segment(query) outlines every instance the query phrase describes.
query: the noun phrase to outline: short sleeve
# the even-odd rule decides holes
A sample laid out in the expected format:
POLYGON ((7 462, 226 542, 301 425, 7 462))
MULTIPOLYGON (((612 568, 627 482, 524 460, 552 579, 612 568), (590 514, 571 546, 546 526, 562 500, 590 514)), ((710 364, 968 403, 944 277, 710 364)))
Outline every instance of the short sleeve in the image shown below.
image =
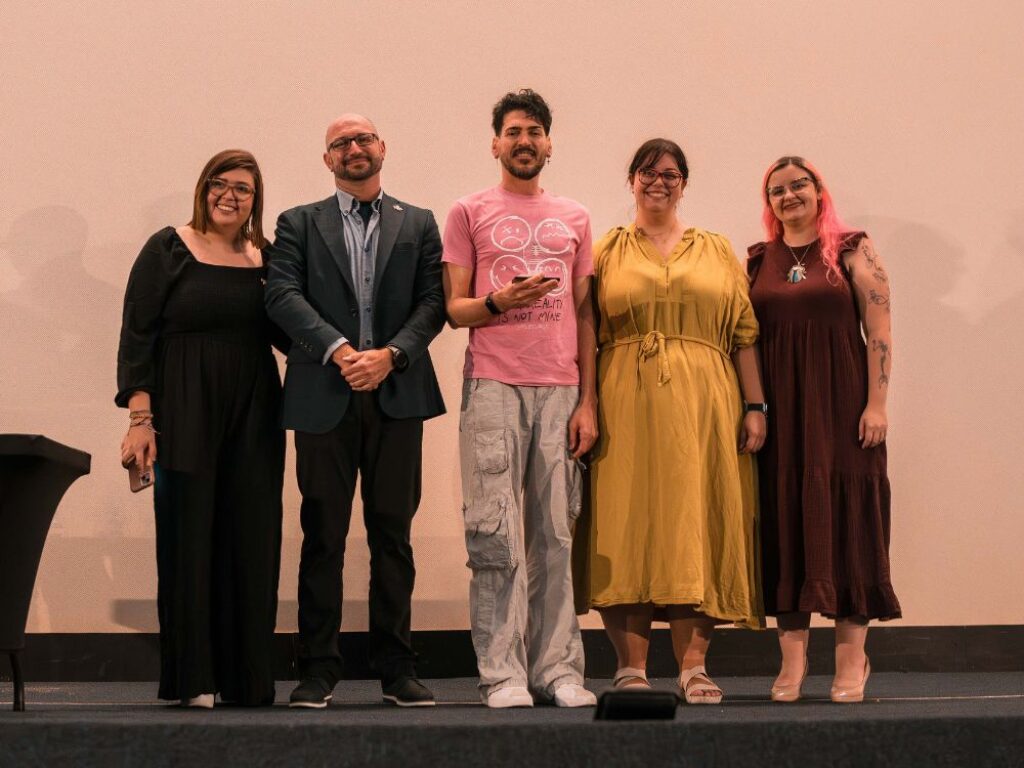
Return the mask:
POLYGON ((475 267, 476 253, 471 231, 468 210, 462 202, 456 202, 450 210, 446 221, 443 239, 443 248, 442 261, 471 269, 475 267))
POLYGON ((760 242, 748 247, 747 252, 746 271, 750 286, 755 283, 767 250, 767 243, 760 242))
POLYGON ((573 264, 573 280, 594 275, 594 262, 592 233, 589 215, 584 214, 581 230, 580 241, 573 264))
POLYGON ((838 246, 837 255, 841 261, 844 255, 857 250, 862 240, 867 237, 867 233, 863 231, 848 232, 843 234, 838 246))

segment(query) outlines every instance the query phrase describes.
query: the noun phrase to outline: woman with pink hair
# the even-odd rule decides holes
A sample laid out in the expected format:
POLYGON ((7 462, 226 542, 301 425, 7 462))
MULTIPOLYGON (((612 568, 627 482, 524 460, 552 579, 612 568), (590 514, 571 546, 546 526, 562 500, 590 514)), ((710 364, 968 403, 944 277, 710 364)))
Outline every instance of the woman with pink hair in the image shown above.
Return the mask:
POLYGON ((762 186, 765 241, 749 247, 750 297, 761 328, 760 349, 770 426, 759 464, 765 613, 776 616, 783 663, 770 695, 775 702, 797 701, 806 672, 810 615, 815 612, 836 620, 835 675, 830 697, 837 702, 862 702, 870 667, 864 648, 869 620, 900 618, 901 609, 891 584, 888 552, 890 533, 890 490, 886 466, 886 402, 893 350, 890 326, 890 284, 879 255, 865 233, 848 229, 840 220, 819 172, 801 157, 785 156, 768 167, 762 186))

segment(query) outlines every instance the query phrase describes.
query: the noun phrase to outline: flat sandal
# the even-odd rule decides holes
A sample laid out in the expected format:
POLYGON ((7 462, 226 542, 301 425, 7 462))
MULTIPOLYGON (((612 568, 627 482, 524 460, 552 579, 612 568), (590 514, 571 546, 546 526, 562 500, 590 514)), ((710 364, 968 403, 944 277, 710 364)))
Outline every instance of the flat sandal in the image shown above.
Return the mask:
POLYGON ((681 671, 679 678, 680 691, 685 701, 689 704, 720 704, 723 697, 723 692, 708 675, 703 664, 681 671), (695 681, 695 678, 702 678, 708 682, 695 681), (704 693, 717 691, 717 695, 704 693))
POLYGON ((624 667, 616 671, 613 681, 613 687, 618 690, 626 690, 634 688, 641 689, 648 689, 651 687, 646 675, 646 670, 639 668, 624 667))

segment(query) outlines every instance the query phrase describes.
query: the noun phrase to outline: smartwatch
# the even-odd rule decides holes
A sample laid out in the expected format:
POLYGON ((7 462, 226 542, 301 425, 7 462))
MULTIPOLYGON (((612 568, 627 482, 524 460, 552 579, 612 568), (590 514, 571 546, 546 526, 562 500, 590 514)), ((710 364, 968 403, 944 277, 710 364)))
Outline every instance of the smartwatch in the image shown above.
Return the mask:
POLYGON ((500 315, 502 312, 493 299, 493 293, 489 293, 485 296, 484 305, 492 315, 500 315))
POLYGON ((408 366, 409 362, 408 358, 405 352, 395 345, 390 344, 385 347, 391 352, 395 370, 400 372, 405 370, 408 366))
POLYGON ((760 412, 767 415, 768 411, 768 407, 766 403, 763 402, 759 403, 744 403, 744 412, 760 412))

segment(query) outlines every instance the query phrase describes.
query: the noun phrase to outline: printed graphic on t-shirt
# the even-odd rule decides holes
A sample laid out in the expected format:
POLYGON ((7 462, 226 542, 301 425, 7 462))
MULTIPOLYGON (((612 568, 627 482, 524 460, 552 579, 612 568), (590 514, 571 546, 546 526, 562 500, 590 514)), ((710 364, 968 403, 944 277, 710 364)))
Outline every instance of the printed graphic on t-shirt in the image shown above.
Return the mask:
POLYGON ((517 276, 529 276, 540 274, 547 278, 556 278, 559 282, 555 288, 531 307, 510 310, 499 317, 499 324, 512 323, 535 327, 560 320, 567 294, 571 295, 570 271, 562 255, 571 253, 574 244, 573 231, 559 218, 546 218, 533 227, 521 216, 510 215, 499 220, 491 230, 491 241, 502 252, 492 263, 489 275, 492 290, 500 290, 517 276))

